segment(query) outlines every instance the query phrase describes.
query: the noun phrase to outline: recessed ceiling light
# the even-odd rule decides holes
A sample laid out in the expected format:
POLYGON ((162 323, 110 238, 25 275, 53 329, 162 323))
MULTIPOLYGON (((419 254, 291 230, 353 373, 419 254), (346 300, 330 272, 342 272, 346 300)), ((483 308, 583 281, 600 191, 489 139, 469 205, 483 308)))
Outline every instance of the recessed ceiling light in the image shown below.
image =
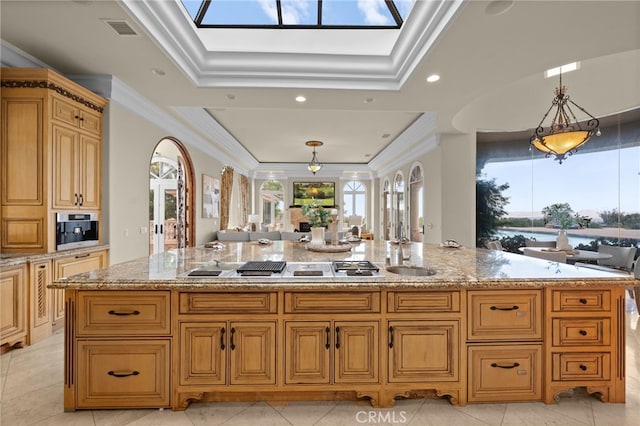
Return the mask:
POLYGON ((575 62, 567 64, 566 64, 559 67, 552 68, 545 71, 544 76, 546 78, 552 77, 560 74, 561 73, 565 73, 573 71, 579 69, 579 62, 575 62))
POLYGON ((151 71, 154 75, 163 76, 167 75, 165 74, 167 73, 163 70, 158 68, 152 68, 151 71))
POLYGON ((366 98, 364 101, 364 103, 368 104, 371 103, 375 102, 375 99, 370 97, 371 98, 366 98))
POLYGON ((426 79, 426 81, 430 83, 437 82, 440 78, 441 77, 437 74, 431 74, 433 75, 429 75, 426 79))
POLYGON ((485 10, 488 15, 495 16, 502 14, 508 11, 514 4, 514 0, 496 0, 491 2, 486 6, 485 10))
POLYGON ((389 138, 391 135, 388 133, 384 133, 382 136, 382 138, 389 138))
POLYGON ((228 94, 226 95, 227 99, 231 100, 235 100, 236 98, 237 97, 233 94, 228 94))
POLYGON ((296 99, 296 102, 302 103, 306 102, 306 97, 301 95, 297 95, 299 96, 296 96, 295 101, 296 99))

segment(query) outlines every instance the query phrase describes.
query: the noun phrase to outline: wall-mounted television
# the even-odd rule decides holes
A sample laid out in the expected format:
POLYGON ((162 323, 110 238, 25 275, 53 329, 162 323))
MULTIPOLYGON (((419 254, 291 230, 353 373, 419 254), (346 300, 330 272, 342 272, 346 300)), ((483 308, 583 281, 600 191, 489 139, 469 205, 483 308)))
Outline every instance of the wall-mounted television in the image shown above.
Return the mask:
POLYGON ((296 207, 311 203, 313 200, 317 200, 323 207, 335 207, 335 182, 293 182, 293 206, 296 207))

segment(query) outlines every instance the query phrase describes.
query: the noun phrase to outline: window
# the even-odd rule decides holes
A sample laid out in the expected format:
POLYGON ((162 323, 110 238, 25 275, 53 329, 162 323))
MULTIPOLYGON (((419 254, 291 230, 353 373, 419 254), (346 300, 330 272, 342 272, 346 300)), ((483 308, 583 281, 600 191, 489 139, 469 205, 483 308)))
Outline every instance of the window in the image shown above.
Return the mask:
POLYGON ((419 165, 415 165, 411 172, 409 180, 409 204, 410 202, 408 213, 409 213, 410 237, 411 241, 422 242, 424 230, 423 199, 423 184, 422 167, 419 165))
POLYGON ((283 229, 284 205, 284 193, 282 183, 274 180, 270 180, 263 183, 260 189, 260 195, 262 214, 262 223, 270 226, 274 229, 283 229))
POLYGON ((398 171, 394 179, 393 206, 395 215, 394 218, 395 232, 394 237, 399 239, 406 237, 405 222, 405 203, 404 199, 405 197, 404 193, 405 189, 404 178, 401 172, 398 171))
POLYGON ((348 220, 349 216, 356 215, 363 217, 363 224, 366 213, 366 187, 361 181, 350 181, 345 184, 343 188, 343 211, 344 223, 348 225, 348 220))
POLYGON ((342 0, 241 0, 181 0, 185 9, 198 28, 303 28, 384 28, 396 29, 401 27, 415 0, 374 1, 342 0))

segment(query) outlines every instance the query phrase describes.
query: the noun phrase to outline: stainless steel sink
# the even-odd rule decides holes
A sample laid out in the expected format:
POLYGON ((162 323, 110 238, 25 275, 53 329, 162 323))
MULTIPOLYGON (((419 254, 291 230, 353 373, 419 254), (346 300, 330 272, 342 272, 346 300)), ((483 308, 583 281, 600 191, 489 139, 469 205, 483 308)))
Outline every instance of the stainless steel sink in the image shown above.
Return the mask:
POLYGON ((406 276, 431 276, 436 274, 436 271, 434 269, 416 266, 402 265, 395 266, 390 266, 386 267, 386 271, 396 274, 406 276))

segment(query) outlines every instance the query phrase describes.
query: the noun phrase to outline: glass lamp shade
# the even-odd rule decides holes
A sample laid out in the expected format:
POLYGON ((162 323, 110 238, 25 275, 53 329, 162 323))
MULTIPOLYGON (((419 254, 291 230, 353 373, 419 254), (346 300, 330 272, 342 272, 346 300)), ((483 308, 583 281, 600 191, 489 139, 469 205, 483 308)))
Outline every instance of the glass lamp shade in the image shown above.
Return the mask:
POLYGON ((536 149, 549 155, 555 155, 557 159, 561 161, 565 156, 565 154, 570 153, 585 143, 590 138, 592 131, 580 130, 582 131, 575 131, 555 133, 543 137, 539 136, 532 138, 531 143, 536 149))

